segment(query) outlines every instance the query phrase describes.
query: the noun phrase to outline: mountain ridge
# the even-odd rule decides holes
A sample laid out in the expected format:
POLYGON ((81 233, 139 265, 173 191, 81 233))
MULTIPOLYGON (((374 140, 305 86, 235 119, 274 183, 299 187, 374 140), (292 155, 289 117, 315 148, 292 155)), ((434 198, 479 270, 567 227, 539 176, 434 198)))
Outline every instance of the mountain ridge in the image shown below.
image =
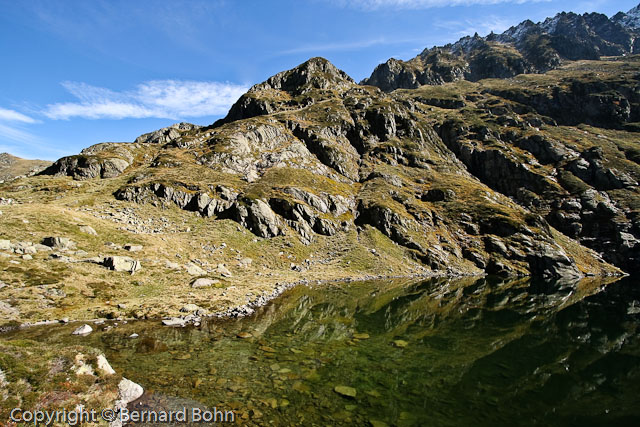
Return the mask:
POLYGON ((620 12, 612 17, 597 13, 587 13, 580 15, 570 12, 562 12, 537 24, 527 19, 499 34, 492 33, 482 38, 477 33, 473 36, 466 36, 454 43, 423 50, 419 55, 408 61, 389 59, 386 63, 378 65, 369 77, 362 80, 361 84, 377 86, 388 92, 400 88, 409 89, 425 85, 436 85, 464 79, 474 81, 486 78, 506 78, 525 73, 540 73, 557 68, 566 60, 598 59, 602 56, 617 56, 637 53, 640 48, 640 4, 626 13, 620 12))
POLYGON ((21 176, 32 175, 37 173, 43 170, 53 162, 35 159, 25 159, 6 153, 0 153, 0 181, 4 181, 14 179, 21 176))

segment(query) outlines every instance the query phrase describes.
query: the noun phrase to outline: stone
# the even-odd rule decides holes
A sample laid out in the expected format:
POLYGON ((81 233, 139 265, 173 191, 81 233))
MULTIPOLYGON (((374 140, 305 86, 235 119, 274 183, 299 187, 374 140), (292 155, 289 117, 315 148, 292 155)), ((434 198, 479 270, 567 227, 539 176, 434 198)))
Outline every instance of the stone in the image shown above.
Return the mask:
POLYGON ((355 388, 347 386, 341 385, 339 385, 334 387, 334 391, 340 395, 346 397, 351 398, 355 398, 357 394, 357 392, 355 388))
POLYGON ((143 246, 141 245, 136 245, 128 243, 123 246, 123 248, 126 250, 130 252, 138 252, 143 250, 143 246))
POLYGON ((96 359, 97 363, 97 369, 103 372, 104 375, 113 375, 117 372, 112 368, 104 355, 100 354, 101 355, 98 355, 96 359))
POLYGON ((195 276, 201 276, 206 274, 206 272, 201 268, 195 264, 191 263, 185 264, 185 268, 188 274, 195 276))
POLYGON ((226 268, 224 264, 218 264, 216 270, 217 273, 224 277, 228 277, 226 278, 232 277, 232 273, 226 268))
POLYGON ((77 335, 84 336, 88 335, 93 331, 92 327, 86 324, 85 324, 75 329, 72 333, 72 335, 77 335))
POLYGON ((81 225, 79 228, 79 230, 83 233, 90 235, 97 236, 97 232, 91 226, 85 225, 81 225))
POLYGON ((180 265, 177 263, 169 261, 166 261, 165 266, 169 269, 176 270, 180 269, 180 265))
POLYGON ((542 247, 530 254, 527 258, 530 270, 532 273, 545 278, 579 278, 584 275, 578 269, 573 260, 569 258, 561 248, 548 245, 542 245, 542 247))
POLYGON ((144 391, 143 387, 138 384, 131 381, 125 378, 124 377, 118 385, 119 395, 119 400, 125 403, 125 405, 130 403, 138 399, 143 395, 144 391))
POLYGON ((4 318, 11 318, 19 315, 20 314, 19 310, 7 303, 3 301, 0 301, 0 315, 4 318))
POLYGON ((52 248, 61 250, 74 248, 76 244, 68 238, 62 237, 47 237, 42 240, 42 244, 52 248))
POLYGON ((104 259, 104 266, 114 271, 119 272, 129 272, 132 274, 142 269, 140 262, 131 258, 127 257, 119 256, 111 256, 104 259))
POLYGON ((253 337, 253 335, 251 333, 247 332, 241 332, 237 334, 237 337, 243 339, 247 339, 253 337))
POLYGON ((185 326, 188 322, 184 319, 180 318, 171 318, 167 319, 163 319, 161 323, 165 326, 177 327, 181 327, 185 326))
POLYGON ((11 250, 12 248, 12 246, 10 240, 0 239, 0 250, 11 250))
POLYGON ((27 254, 24 255, 23 254, 21 258, 24 260, 31 260, 34 258, 31 255, 27 254))
POLYGON ((405 348, 408 346, 408 342, 403 340, 394 340, 392 343, 393 346, 399 348, 405 348))
MULTIPOLYGON (((195 312, 201 309, 200 308, 198 305, 194 304, 187 304, 180 309, 180 312, 187 313, 195 312)), ((200 280, 202 279, 197 279, 200 280)))
POLYGON ((32 255, 37 253, 37 250, 35 246, 27 246, 23 248, 22 249, 22 253, 25 254, 30 254, 32 255))
POLYGON ((192 288, 199 288, 208 287, 220 282, 219 280, 206 278, 197 278, 191 285, 192 288))

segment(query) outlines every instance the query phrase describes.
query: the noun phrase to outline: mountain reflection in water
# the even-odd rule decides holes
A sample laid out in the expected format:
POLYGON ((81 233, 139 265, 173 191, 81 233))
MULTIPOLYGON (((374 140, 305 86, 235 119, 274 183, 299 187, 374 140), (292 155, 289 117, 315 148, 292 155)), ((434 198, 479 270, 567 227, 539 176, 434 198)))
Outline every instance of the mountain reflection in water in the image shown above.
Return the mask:
POLYGON ((434 279, 416 283, 385 281, 301 287, 292 290, 251 318, 207 321, 200 326, 177 329, 159 326, 159 322, 143 321, 125 324, 81 338, 68 335, 75 325, 24 330, 13 334, 22 338, 82 343, 102 348, 114 368, 145 387, 144 407, 172 409, 184 402, 234 410, 244 425, 393 425, 402 426, 537 425, 640 425, 640 290, 635 279, 627 278, 608 284, 597 278, 573 283, 553 283, 466 278, 462 279, 434 279), (348 397, 339 386, 355 389, 355 397, 348 397), (237 338, 242 331, 252 334, 250 338, 237 338), (128 338, 134 331, 140 338, 128 338))

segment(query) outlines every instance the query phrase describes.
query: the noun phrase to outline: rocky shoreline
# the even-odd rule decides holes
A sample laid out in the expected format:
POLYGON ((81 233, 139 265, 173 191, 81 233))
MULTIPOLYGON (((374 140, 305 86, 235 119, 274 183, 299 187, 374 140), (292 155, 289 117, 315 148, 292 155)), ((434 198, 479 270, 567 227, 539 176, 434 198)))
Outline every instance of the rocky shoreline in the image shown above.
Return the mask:
MULTIPOLYGON (((201 323, 203 318, 215 318, 219 319, 245 317, 254 314, 256 309, 265 306, 288 290, 292 289, 297 286, 304 286, 321 285, 345 282, 345 283, 362 282, 373 280, 398 279, 425 279, 445 276, 446 275, 432 272, 409 275, 369 275, 361 277, 350 277, 326 280, 310 280, 304 279, 292 282, 277 283, 271 293, 261 295, 247 303, 214 313, 200 313, 198 308, 194 309, 192 313, 179 317, 160 317, 155 319, 161 321, 167 326, 181 327, 201 323)), ((34 322, 26 322, 19 325, 0 327, 0 335, 21 329, 42 326, 84 322, 100 325, 107 321, 126 322, 141 320, 131 317, 120 317, 115 319, 98 318, 88 319, 73 319, 65 318, 57 320, 46 320, 34 322)), ((481 277, 485 275, 456 274, 449 277, 481 277)), ((155 320, 152 317, 143 320, 155 320)))

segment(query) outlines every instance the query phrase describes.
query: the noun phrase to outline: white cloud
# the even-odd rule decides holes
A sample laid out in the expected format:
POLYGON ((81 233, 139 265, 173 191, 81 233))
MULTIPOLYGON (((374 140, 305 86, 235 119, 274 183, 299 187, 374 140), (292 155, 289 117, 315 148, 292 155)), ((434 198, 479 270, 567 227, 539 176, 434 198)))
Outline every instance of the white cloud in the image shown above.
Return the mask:
POLYGON ((457 42, 457 38, 468 36, 473 36, 476 32, 480 35, 486 35, 492 32, 499 34, 507 30, 510 26, 515 25, 513 21, 496 16, 488 16, 477 20, 449 21, 441 21, 434 24, 437 27, 446 30, 457 42))
POLYGON ((513 3, 520 4, 534 2, 545 2, 551 0, 331 0, 332 2, 341 6, 346 7, 368 10, 369 11, 383 9, 425 9, 441 7, 456 6, 489 5, 504 3, 513 3))
POLYGON ((0 133, 3 139, 6 139, 22 143, 28 143, 34 140, 34 136, 26 131, 9 126, 0 123, 0 133))
POLYGON ((37 121, 32 118, 16 111, 8 109, 0 108, 0 121, 12 121, 26 123, 34 123, 37 121))
POLYGON ((167 118, 175 120, 188 117, 199 117, 225 114, 233 103, 248 89, 246 86, 227 83, 171 80, 154 80, 137 85, 135 89, 130 91, 118 92, 109 89, 76 82, 66 82, 62 84, 79 102, 56 103, 48 105, 43 114, 52 119, 66 119, 77 117, 92 119, 107 118, 112 119, 135 118, 167 118))

